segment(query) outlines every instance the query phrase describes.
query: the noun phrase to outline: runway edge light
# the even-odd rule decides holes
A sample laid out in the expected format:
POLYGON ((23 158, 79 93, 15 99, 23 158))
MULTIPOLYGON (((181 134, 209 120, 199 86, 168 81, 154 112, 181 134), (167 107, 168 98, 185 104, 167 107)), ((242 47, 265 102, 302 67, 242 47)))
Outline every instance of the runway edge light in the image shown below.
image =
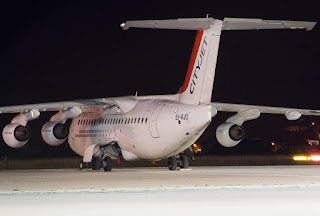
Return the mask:
POLYGON ((300 155, 295 155, 297 156, 293 156, 293 159, 296 161, 310 161, 311 157, 310 156, 300 155))

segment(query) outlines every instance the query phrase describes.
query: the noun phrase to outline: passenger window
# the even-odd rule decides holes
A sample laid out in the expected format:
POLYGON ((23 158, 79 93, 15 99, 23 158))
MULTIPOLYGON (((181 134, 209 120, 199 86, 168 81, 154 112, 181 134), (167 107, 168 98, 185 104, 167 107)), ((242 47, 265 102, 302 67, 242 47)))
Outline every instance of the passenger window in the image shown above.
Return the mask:
POLYGON ((127 118, 125 118, 125 124, 127 124, 127 118))
POLYGON ((136 122, 137 118, 134 119, 134 125, 136 122))
POLYGON ((146 118, 145 121, 146 124, 148 119, 148 118, 146 118))
POLYGON ((140 118, 138 118, 138 125, 140 122, 140 118))
POLYGON ((133 122, 133 118, 131 118, 131 125, 133 122))

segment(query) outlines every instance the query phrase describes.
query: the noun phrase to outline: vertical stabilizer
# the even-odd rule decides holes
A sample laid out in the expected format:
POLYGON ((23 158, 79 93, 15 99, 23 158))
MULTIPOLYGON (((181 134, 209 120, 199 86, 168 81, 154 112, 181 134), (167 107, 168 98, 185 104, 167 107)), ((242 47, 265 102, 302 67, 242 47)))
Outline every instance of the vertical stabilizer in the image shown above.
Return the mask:
POLYGON ((180 102, 188 104, 209 104, 211 101, 212 91, 214 78, 217 59, 220 38, 222 25, 222 21, 216 19, 210 28, 203 30, 198 30, 190 60, 185 80, 181 89, 179 92, 180 96, 180 102))
POLYGON ((180 97, 180 102, 188 104, 209 104, 211 100, 214 79, 221 31, 224 30, 249 30, 272 29, 299 29, 312 30, 316 23, 316 22, 295 21, 269 20, 246 18, 224 18, 224 21, 220 20, 207 17, 208 18, 188 18, 169 20, 148 20, 128 21, 120 25, 125 30, 126 30, 132 27, 139 28, 148 28, 190 30, 198 30, 188 68, 184 83, 181 89, 178 93, 180 97))

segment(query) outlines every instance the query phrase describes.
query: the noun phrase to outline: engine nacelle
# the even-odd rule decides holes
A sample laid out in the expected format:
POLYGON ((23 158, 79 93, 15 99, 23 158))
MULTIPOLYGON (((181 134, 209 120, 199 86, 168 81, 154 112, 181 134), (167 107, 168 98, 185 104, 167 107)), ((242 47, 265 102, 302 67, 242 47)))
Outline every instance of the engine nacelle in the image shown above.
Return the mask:
POLYGON ((69 132, 69 129, 67 125, 59 123, 55 121, 50 121, 46 123, 45 123, 42 128, 41 130, 41 134, 44 141, 48 144, 52 146, 57 146, 61 144, 65 141, 68 136, 69 132))
POLYGON ((237 145, 244 137, 245 135, 245 131, 243 127, 236 124, 229 122, 227 122, 220 125, 219 126, 216 131, 216 136, 218 141, 222 146, 227 147, 233 147, 237 145))
POLYGON ((4 127, 2 134, 4 140, 7 145, 13 148, 19 148, 25 145, 30 138, 31 136, 31 131, 29 127, 27 126, 23 126, 17 123, 13 123, 6 125, 5 128, 4 127))

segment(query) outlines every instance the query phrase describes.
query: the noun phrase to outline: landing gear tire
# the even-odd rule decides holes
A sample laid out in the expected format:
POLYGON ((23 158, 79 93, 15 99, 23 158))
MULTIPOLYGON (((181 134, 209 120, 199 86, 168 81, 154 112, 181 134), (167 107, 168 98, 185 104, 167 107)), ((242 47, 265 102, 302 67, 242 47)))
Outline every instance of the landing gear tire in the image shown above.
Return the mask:
POLYGON ((102 163, 99 157, 95 157, 95 155, 92 159, 92 169, 95 170, 100 170, 100 169, 102 165, 102 163))
POLYGON ((91 168, 91 163, 89 162, 81 162, 80 164, 80 168, 81 170, 84 169, 91 168))
POLYGON ((108 156, 104 158, 102 164, 103 169, 104 167, 104 171, 109 172, 112 170, 112 161, 110 157, 108 156))
POLYGON ((169 170, 176 170, 177 168, 177 164, 178 166, 177 161, 177 160, 176 156, 174 156, 169 158, 168 159, 168 166, 169 170))
POLYGON ((180 155, 180 168, 188 168, 189 166, 189 164, 188 159, 186 155, 180 155))

